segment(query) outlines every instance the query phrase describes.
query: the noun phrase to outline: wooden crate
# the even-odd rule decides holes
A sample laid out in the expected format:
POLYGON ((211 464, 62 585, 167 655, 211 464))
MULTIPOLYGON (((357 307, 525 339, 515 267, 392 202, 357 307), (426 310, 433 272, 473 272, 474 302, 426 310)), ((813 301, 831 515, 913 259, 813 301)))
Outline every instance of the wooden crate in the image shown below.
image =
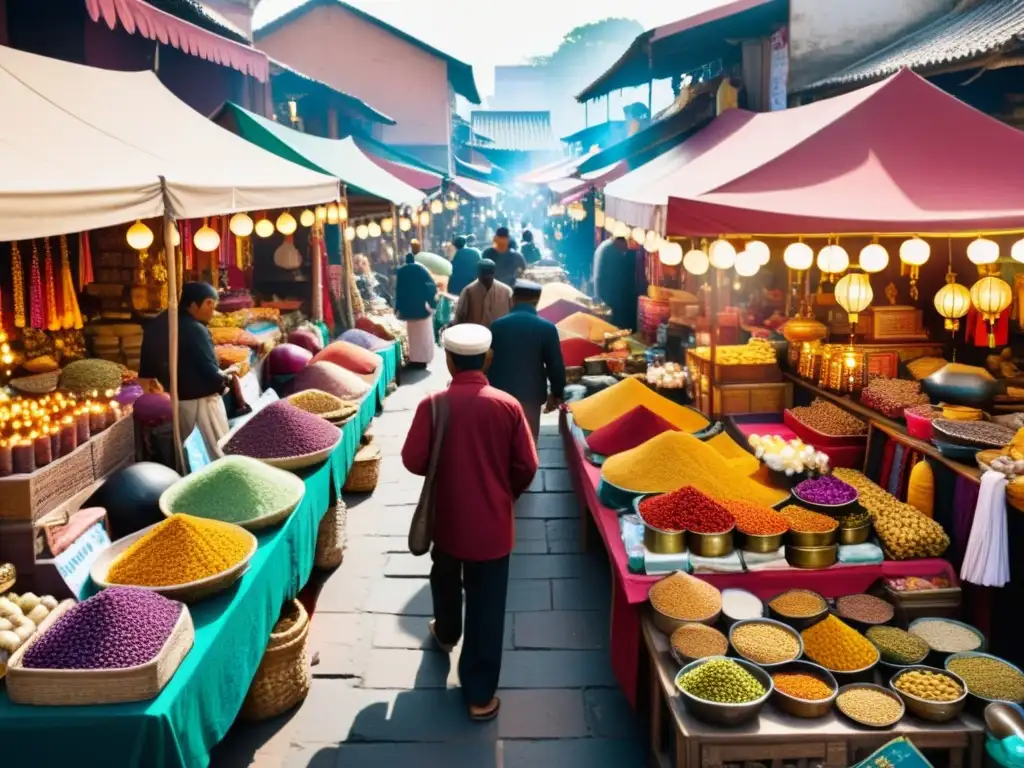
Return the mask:
POLYGON ((87 444, 91 446, 95 479, 101 479, 126 466, 135 459, 135 445, 134 420, 129 416, 124 416, 114 424, 87 444))
MULTIPOLYGON (((734 365, 715 364, 715 384, 753 384, 778 382, 782 380, 782 373, 778 363, 766 363, 734 365)), ((710 361, 688 350, 687 355, 687 364, 705 377, 709 375, 710 361)))
POLYGON ((715 386, 712 393, 711 413, 715 416, 736 415, 758 413, 781 413, 792 406, 793 392, 791 383, 765 383, 761 384, 738 384, 715 386))

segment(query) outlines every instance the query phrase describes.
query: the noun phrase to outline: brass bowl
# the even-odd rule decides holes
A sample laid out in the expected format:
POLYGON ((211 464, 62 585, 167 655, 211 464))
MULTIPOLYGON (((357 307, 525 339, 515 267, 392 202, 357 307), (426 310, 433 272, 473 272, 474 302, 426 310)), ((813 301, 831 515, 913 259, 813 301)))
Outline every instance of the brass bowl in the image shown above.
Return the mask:
POLYGON ((767 671, 743 659, 731 659, 756 678, 765 690, 765 694, 754 701, 735 704, 714 702, 698 698, 682 689, 679 682, 682 676, 703 664, 713 660, 722 660, 727 657, 715 656, 698 660, 682 668, 676 676, 675 683, 686 708, 695 718, 708 723, 732 726, 755 720, 774 689, 773 681, 767 671))
POLYGON ((855 545, 865 543, 868 539, 872 531, 872 523, 869 521, 863 525, 853 528, 844 528, 840 527, 838 530, 838 543, 841 545, 855 545))
POLYGON ((655 554, 680 554, 686 551, 686 535, 684 531, 666 531, 650 525, 645 521, 639 505, 648 498, 654 498, 661 494, 651 494, 649 495, 642 495, 635 498, 632 505, 636 514, 644 523, 644 544, 648 551, 655 554))
POLYGON ((890 723, 882 724, 874 723, 858 719, 844 712, 840 707, 837 694, 836 706, 836 710, 853 722, 868 728, 877 729, 883 729, 891 727, 900 721, 904 716, 906 709, 902 699, 892 691, 882 686, 869 683, 851 683, 840 688, 838 694, 840 695, 848 690, 858 688, 870 688, 886 694, 900 703, 900 715, 890 723))
POLYGON ((874 671, 878 664, 880 659, 880 654, 877 649, 872 644, 872 647, 875 652, 874 660, 870 663, 858 669, 850 670, 842 670, 826 667, 840 683, 851 684, 863 682, 870 682, 874 680, 874 671))
POLYGON ((657 628, 666 635, 670 637, 674 631, 685 624, 692 623, 698 623, 712 626, 716 625, 721 614, 720 610, 706 618, 696 621, 689 619, 679 619, 663 613, 651 604, 651 615, 652 621, 657 628))
POLYGON ((835 564, 838 558, 838 545, 834 544, 829 546, 813 547, 786 546, 785 551, 787 562, 795 568, 812 569, 822 569, 827 568, 835 564))
POLYGON ((800 632, 787 624, 773 619, 760 618, 738 621, 731 627, 728 634, 729 644, 736 655, 762 668, 771 670, 800 659, 804 652, 803 641, 800 632), (790 634, 797 641, 797 654, 792 658, 777 662, 764 663, 756 661, 745 656, 733 643, 734 633, 743 625, 764 624, 774 626, 790 634))
POLYGON ((917 717, 931 722, 944 723, 956 718, 964 708, 968 694, 966 683, 957 675, 947 670, 918 665, 904 668, 897 672, 891 679, 889 683, 890 688, 902 699, 907 710, 917 717), (921 698, 900 690, 896 685, 899 678, 913 670, 926 671, 945 676, 951 678, 961 686, 963 692, 958 699, 951 701, 934 701, 921 698))
POLYGON ((741 548, 745 551, 753 553, 771 553, 776 552, 783 544, 785 533, 770 535, 763 535, 741 534, 741 548))
POLYGON ((786 540, 787 550, 790 546, 803 547, 820 547, 834 545, 838 539, 838 528, 828 532, 801 532, 790 530, 786 536, 786 540))
POLYGON ((723 533, 705 534, 690 531, 686 532, 686 545, 690 552, 698 556, 710 558, 723 557, 732 553, 734 549, 734 531, 731 529, 723 533))
POLYGON ((824 618, 829 613, 829 605, 823 596, 810 590, 802 589, 792 589, 779 593, 766 602, 769 616, 798 630, 802 630, 814 625, 824 618), (772 606, 772 602, 780 596, 794 591, 809 592, 818 597, 821 601, 822 608, 816 613, 809 616, 789 616, 781 613, 772 606))
POLYGON ((773 672, 791 672, 809 674, 825 682, 832 690, 831 696, 825 699, 817 700, 800 699, 785 693, 775 687, 772 694, 772 701, 777 708, 793 716, 808 719, 823 717, 832 710, 839 690, 839 685, 832 673, 820 665, 804 660, 797 660, 781 665, 773 672))

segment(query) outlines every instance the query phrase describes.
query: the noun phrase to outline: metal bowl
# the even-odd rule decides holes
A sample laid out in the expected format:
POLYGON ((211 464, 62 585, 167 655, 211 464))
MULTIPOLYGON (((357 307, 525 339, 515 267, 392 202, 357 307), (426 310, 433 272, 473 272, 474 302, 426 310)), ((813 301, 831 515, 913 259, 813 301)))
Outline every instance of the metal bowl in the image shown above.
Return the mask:
POLYGON ((766 601, 769 615, 774 619, 786 624, 797 630, 802 630, 814 625, 827 616, 829 609, 827 601, 819 594, 810 590, 798 590, 787 590, 766 601), (810 616, 798 617, 788 616, 779 612, 772 606, 772 602, 779 597, 792 591, 808 592, 820 598, 823 606, 819 612, 810 616))
POLYGON ((732 553, 734 549, 734 531, 732 528, 726 532, 709 534, 686 531, 686 546, 692 554, 702 557, 714 558, 723 557, 732 553))
POLYGON ((968 695, 966 683, 957 675, 947 670, 927 666, 915 665, 900 670, 892 677, 889 683, 890 688, 903 700, 906 708, 914 715, 924 720, 940 723, 947 722, 957 717, 964 708, 968 695), (913 670, 927 671, 946 676, 951 678, 961 686, 963 691, 960 697, 953 701, 941 702, 924 699, 907 693, 897 688, 896 683, 900 677, 913 670))
POLYGON ((758 680, 765 689, 765 694, 754 701, 738 704, 733 704, 713 702, 698 698, 682 689, 679 683, 680 678, 687 673, 710 661, 727 659, 726 657, 716 656, 698 660, 682 668, 675 678, 675 685, 681 696, 687 710, 696 718, 708 723, 730 726, 739 725, 755 719, 774 690, 774 686, 771 677, 767 672, 756 665, 743 659, 730 659, 741 666, 758 680))
POLYGON ((900 721, 905 714, 906 707, 902 699, 892 691, 882 686, 871 683, 853 683, 842 686, 839 690, 836 701, 836 710, 851 721, 865 727, 875 729, 883 729, 891 727, 900 721), (890 723, 884 724, 873 723, 861 720, 843 711, 839 704, 839 698, 844 692, 856 688, 868 688, 876 690, 889 696, 899 703, 900 707, 900 715, 890 723))
POLYGON ((787 549, 789 546, 804 547, 817 547, 830 546, 836 544, 838 537, 838 527, 828 532, 801 532, 790 530, 786 535, 786 539, 787 549))
POLYGON ((860 682, 867 682, 874 679, 873 672, 879 661, 880 655, 877 649, 872 645, 872 647, 875 652, 875 658, 871 663, 861 668, 853 670, 839 670, 826 667, 841 683, 850 684, 854 684, 860 682))
POLYGON ((767 535, 741 534, 741 548, 745 551, 755 553, 771 553, 776 552, 783 544, 785 533, 767 535))
POLYGON ((729 627, 737 622, 753 618, 760 618, 764 616, 765 610, 764 603, 753 593, 747 590, 736 588, 727 588, 722 591, 722 600, 723 604, 722 615, 723 626, 729 627), (756 616, 732 616, 726 612, 726 592, 737 593, 743 593, 750 596, 760 604, 760 613, 756 616))
MULTIPOLYGON (((678 651, 672 642, 672 638, 670 634, 669 643, 670 653, 673 659, 682 667, 687 665, 702 658, 708 657, 694 657, 688 656, 678 651)), ((727 652, 728 650, 728 638, 718 630, 712 627, 721 637, 727 652)))
POLYGON ((774 669, 801 658, 804 652, 803 642, 799 632, 789 625, 777 620, 764 618, 737 621, 730 629, 728 635, 730 645, 738 656, 765 669, 774 669), (734 642, 734 635, 737 630, 746 625, 753 625, 755 624, 765 624, 774 626, 790 634, 797 641, 798 653, 792 658, 777 662, 762 663, 745 656, 736 646, 734 642))
POLYGON ((650 525, 645 521, 640 510, 641 503, 648 499, 657 497, 664 494, 645 494, 634 499, 632 505, 636 513, 644 524, 644 544, 648 551, 657 554, 680 554, 686 551, 686 540, 684 531, 666 531, 650 525))
POLYGON ((840 526, 838 530, 838 543, 841 545, 855 545, 865 543, 869 538, 873 528, 871 520, 860 526, 853 528, 844 528, 840 526))
MULTIPOLYGON (((947 671, 952 672, 949 664, 957 659, 965 658, 982 657, 993 659, 1002 663, 1024 676, 1024 672, 1020 668, 1004 659, 987 653, 976 651, 969 652, 960 652, 952 654, 945 660, 943 668, 947 671)), ((987 697, 971 692, 968 687, 968 701, 982 706, 987 704, 1006 700, 987 697)), ((1020 704, 1024 702, 1024 700, 1010 703, 1020 704)))
MULTIPOLYGON (((690 623, 699 623, 713 626, 716 624, 721 613, 720 609, 709 616, 705 618, 697 620, 688 618, 684 619, 677 618, 664 613, 659 610, 651 602, 651 618, 656 627, 665 634, 670 636, 676 629, 685 624, 690 623)), ((648 602, 650 602, 650 591, 657 585, 658 581, 648 591, 648 602)))
POLYGON ((941 666, 947 658, 951 655, 959 653, 982 652, 986 651, 986 640, 984 634, 976 628, 966 623, 952 619, 930 616, 932 617, 921 617, 910 622, 907 629, 911 634, 914 627, 919 624, 931 621, 939 621, 960 626, 974 633, 980 642, 977 647, 968 651, 959 652, 938 650, 928 645, 931 649, 929 657, 936 666, 941 666))
POLYGON ((793 716, 803 718, 816 718, 825 716, 832 710, 840 687, 834 676, 826 669, 812 662, 803 660, 789 662, 778 667, 772 672, 799 672, 815 676, 830 686, 832 690, 831 696, 826 699, 818 700, 807 700, 797 698, 783 692, 775 686, 772 695, 772 702, 782 711, 793 716))
POLYGON ((857 494, 852 500, 841 504, 825 504, 812 502, 800 496, 796 488, 792 489, 792 495, 798 504, 805 507, 809 510, 834 517, 839 517, 851 514, 859 509, 859 492, 854 489, 857 494))
POLYGON ((962 367, 952 369, 947 365, 922 380, 923 389, 934 402, 945 402, 968 406, 983 408, 991 402, 997 392, 998 384, 984 369, 978 368, 974 371, 964 371, 962 367))
POLYGON ((785 551, 787 562, 795 568, 812 569, 822 569, 827 568, 835 564, 838 558, 838 545, 834 544, 829 546, 815 547, 786 546, 785 551))

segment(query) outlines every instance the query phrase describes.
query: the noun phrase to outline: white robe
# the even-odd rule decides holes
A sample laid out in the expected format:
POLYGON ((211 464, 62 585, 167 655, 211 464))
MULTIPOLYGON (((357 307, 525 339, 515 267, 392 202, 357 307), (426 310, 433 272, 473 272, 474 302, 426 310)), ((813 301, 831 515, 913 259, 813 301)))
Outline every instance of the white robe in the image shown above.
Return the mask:
POLYGON ((409 341, 409 362, 423 364, 432 362, 435 354, 435 343, 433 323, 433 314, 424 319, 407 321, 407 325, 409 341))

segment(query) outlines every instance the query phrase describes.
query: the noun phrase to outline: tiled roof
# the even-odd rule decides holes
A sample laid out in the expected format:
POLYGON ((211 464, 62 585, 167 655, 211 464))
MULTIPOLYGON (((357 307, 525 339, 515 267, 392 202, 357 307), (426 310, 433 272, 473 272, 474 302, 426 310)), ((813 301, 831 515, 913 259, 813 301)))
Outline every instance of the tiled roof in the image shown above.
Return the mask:
POLYGON ((471 114, 471 124, 473 133, 489 139, 490 143, 479 141, 472 142, 472 146, 480 146, 495 150, 534 151, 559 150, 559 144, 553 134, 550 121, 550 111, 502 111, 474 110, 471 114))
POLYGON ((1024 35, 1024 0, 984 0, 963 10, 955 10, 848 67, 799 89, 803 91, 868 82, 890 75, 903 68, 911 68, 927 76, 929 68, 969 61, 978 57, 1016 46, 1024 35))

